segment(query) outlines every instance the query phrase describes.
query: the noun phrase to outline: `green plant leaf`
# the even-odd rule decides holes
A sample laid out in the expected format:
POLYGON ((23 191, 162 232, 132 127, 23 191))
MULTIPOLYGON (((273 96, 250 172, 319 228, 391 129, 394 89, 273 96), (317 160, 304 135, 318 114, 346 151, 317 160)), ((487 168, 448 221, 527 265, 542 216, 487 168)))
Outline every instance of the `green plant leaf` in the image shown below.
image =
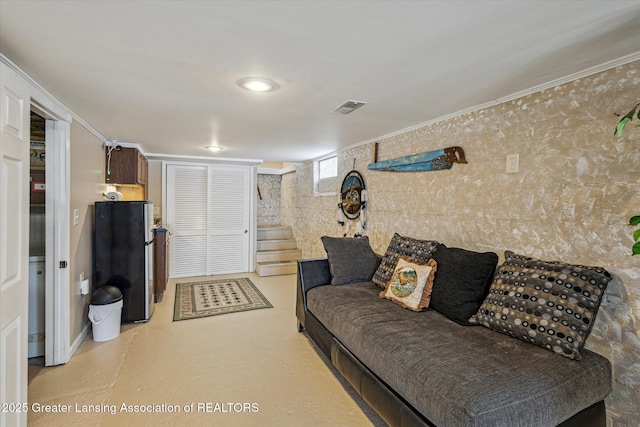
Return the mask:
POLYGON ((640 225, 640 215, 635 216, 631 217, 629 221, 629 225, 632 226, 640 225))
POLYGON ((621 119, 618 124, 615 131, 614 130, 614 135, 620 137, 627 122, 632 121, 637 110, 637 116, 640 120, 640 103, 638 103, 625 115, 621 119))
POLYGON ((636 229, 638 230, 635 230, 634 235, 634 241, 639 241, 640 239, 640 229, 636 229))
POLYGON ((617 126, 615 131, 614 134, 619 137, 621 136, 624 128, 629 119, 625 117, 626 118, 621 119, 617 126))
MULTIPOLYGON (((632 120, 634 115, 636 111, 640 105, 640 103, 636 104, 623 118, 627 118, 628 120, 632 120)), ((639 113, 640 115, 640 110, 639 113)))
POLYGON ((638 242, 634 244, 632 248, 632 255, 639 255, 640 253, 640 242, 638 242))

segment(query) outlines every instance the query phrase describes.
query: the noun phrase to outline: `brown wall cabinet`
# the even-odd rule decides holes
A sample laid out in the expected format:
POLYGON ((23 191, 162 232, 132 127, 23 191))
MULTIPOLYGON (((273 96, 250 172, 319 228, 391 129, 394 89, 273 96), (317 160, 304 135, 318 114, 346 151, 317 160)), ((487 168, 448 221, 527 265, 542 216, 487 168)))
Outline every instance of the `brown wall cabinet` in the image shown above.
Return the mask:
POLYGON ((105 172, 106 170, 105 182, 111 184, 120 184, 141 185, 146 186, 147 182, 148 168, 147 158, 136 148, 125 148, 123 147, 118 150, 115 149, 111 151, 109 161, 109 154, 107 151, 105 162, 105 172))
POLYGON ((168 254, 169 252, 169 236, 170 234, 167 229, 163 228, 154 229, 154 290, 155 302, 161 302, 162 300, 163 294, 166 289, 169 276, 168 254))

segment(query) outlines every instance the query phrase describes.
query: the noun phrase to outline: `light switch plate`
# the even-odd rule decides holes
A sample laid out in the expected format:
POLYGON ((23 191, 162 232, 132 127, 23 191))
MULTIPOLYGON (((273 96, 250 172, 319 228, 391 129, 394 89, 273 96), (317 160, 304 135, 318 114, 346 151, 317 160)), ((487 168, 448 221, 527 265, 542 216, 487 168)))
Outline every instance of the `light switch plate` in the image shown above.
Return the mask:
POLYGON ((87 295, 89 292, 90 284, 90 280, 88 279, 84 279, 86 280, 82 280, 81 285, 81 295, 87 295))
POLYGON ((506 155, 506 173, 518 173, 519 171, 519 154, 510 154, 506 155))

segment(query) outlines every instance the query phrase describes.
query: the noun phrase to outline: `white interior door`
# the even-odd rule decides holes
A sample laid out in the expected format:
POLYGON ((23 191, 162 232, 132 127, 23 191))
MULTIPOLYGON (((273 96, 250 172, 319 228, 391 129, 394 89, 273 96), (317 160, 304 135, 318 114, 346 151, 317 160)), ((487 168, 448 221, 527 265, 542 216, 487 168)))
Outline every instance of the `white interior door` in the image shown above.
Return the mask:
POLYGON ((170 273, 171 278, 244 272, 249 271, 251 255, 251 220, 252 216, 251 191, 251 168, 239 166, 167 164, 166 173, 166 204, 167 222, 172 230, 170 273))
MULTIPOLYGON (((47 163, 46 174, 46 260, 45 359, 45 365, 49 366, 67 363, 81 342, 77 338, 72 347, 70 340, 71 315, 69 298, 71 285, 69 268, 63 268, 60 262, 70 260, 69 200, 70 188, 70 169, 69 164, 70 140, 70 123, 64 120, 46 120, 47 163)), ((32 101, 36 95, 32 92, 32 101)))
MULTIPOLYGON (((8 404, 27 404, 27 346, 28 324, 28 226, 29 203, 27 183, 29 175, 30 97, 28 85, 12 70, 3 63, 0 64, 0 322, 0 402, 8 404)), ((14 406, 14 410, 0 411, 0 426, 26 426, 27 414, 14 406)))

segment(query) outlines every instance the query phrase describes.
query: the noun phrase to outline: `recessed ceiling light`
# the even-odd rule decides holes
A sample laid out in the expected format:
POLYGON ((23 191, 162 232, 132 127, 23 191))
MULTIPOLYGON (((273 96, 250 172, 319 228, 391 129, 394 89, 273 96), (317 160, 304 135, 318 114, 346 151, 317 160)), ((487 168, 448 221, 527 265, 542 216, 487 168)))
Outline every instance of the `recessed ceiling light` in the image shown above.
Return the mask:
POLYGON ((242 88, 254 92, 268 92, 277 90, 280 86, 278 84, 268 79, 259 77, 249 77, 238 80, 237 84, 242 88))
POLYGON ((206 146, 205 148, 211 151, 218 152, 223 150, 223 147, 217 146, 206 146))

